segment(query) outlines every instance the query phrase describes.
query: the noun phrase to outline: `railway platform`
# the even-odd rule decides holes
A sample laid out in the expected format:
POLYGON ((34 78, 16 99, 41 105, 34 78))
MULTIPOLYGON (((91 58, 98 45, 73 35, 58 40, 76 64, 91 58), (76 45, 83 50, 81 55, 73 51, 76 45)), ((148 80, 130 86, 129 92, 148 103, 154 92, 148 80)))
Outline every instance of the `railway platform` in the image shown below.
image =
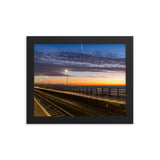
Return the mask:
POLYGON ((34 98, 34 116, 37 117, 47 117, 51 115, 43 108, 42 108, 41 104, 37 101, 38 100, 34 98))

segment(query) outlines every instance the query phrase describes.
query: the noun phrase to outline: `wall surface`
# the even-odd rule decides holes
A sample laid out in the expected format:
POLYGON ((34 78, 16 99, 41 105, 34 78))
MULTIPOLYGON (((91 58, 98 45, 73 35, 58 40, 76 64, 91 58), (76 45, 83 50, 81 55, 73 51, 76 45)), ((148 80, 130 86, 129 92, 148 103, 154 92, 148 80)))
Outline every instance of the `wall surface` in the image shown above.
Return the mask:
POLYGON ((156 160, 160 159, 159 149, 160 139, 160 132, 159 128, 160 118, 160 107, 159 102, 160 96, 160 52, 160 38, 160 28, 159 17, 160 13, 158 0, 137 0, 133 1, 125 0, 100 0, 96 1, 82 0, 78 1, 72 0, 30 0, 26 1, 18 0, 8 0, 0 2, 0 71, 1 75, 0 80, 0 94, 0 129, 0 159, 5 160, 9 160, 13 159, 20 160, 43 160, 51 159, 62 160, 66 159, 73 160, 91 159, 110 160, 133 160, 144 159, 149 160, 153 159, 156 160), (26 35, 31 36, 96 36, 134 36, 134 125, 26 125, 26 35))

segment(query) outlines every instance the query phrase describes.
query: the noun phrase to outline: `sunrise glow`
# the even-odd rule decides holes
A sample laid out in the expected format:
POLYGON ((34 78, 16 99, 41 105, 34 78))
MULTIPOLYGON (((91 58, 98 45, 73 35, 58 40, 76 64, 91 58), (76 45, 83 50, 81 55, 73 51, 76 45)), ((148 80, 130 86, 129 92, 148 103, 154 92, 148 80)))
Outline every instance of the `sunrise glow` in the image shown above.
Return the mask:
POLYGON ((34 80, 35 84, 41 84, 66 85, 68 79, 68 85, 103 86, 126 86, 125 65, 125 45, 123 44, 64 44, 35 44, 35 53, 34 57, 35 61, 34 70, 35 68, 34 75, 35 73, 34 80))

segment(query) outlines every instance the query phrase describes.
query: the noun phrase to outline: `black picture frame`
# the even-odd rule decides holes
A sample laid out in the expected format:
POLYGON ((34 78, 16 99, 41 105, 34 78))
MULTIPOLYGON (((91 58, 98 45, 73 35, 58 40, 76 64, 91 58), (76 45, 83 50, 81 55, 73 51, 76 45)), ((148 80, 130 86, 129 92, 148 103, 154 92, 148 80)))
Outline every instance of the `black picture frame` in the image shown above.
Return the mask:
POLYGON ((132 124, 133 122, 133 36, 74 36, 41 36, 27 36, 27 117, 27 124, 132 124), (34 117, 34 44, 37 44, 35 43, 41 44, 45 44, 45 43, 49 44, 54 43, 104 43, 111 43, 115 44, 122 43, 126 44, 126 116, 122 117, 113 117, 109 116, 103 117, 60 117, 56 118, 52 117, 34 117))

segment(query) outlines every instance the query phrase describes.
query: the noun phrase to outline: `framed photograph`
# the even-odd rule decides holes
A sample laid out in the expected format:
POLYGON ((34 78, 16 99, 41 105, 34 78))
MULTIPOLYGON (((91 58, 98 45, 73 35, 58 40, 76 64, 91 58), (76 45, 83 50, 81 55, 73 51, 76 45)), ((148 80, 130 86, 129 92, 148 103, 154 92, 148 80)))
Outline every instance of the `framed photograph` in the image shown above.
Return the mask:
POLYGON ((94 123, 113 123, 118 124, 127 123, 133 123, 133 36, 115 37, 57 37, 42 37, 28 36, 27 39, 27 123, 31 124, 68 123, 81 123, 85 124, 94 123))

